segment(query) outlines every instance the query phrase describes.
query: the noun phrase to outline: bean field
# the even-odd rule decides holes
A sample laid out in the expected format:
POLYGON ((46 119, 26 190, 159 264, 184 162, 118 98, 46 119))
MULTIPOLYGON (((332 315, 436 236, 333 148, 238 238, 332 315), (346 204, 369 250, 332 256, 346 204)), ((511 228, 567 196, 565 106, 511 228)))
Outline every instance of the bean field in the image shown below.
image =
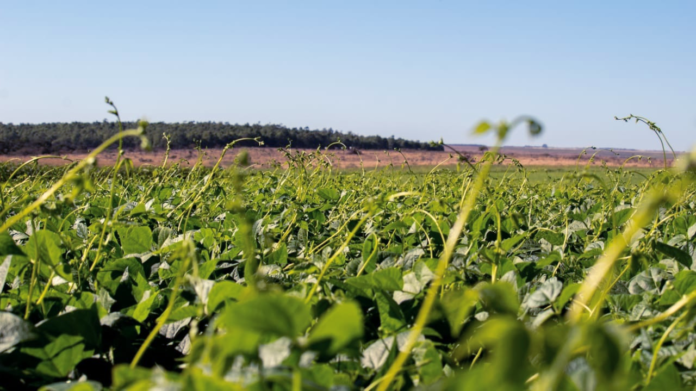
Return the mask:
POLYGON ((696 185, 696 152, 679 158, 673 168, 641 172, 615 166, 590 170, 582 165, 545 178, 498 153, 498 147, 515 125, 526 125, 533 134, 542 130, 532 119, 522 119, 519 123, 479 124, 475 133, 495 132, 499 141, 480 161, 414 172, 408 164, 369 166, 347 172, 333 169, 336 157, 329 148, 310 153, 285 149, 286 162, 273 170, 249 169, 243 146, 258 146, 261 140, 237 140, 222 152, 236 155, 235 164, 210 168, 165 160, 152 167, 134 168, 128 159, 120 157, 113 167, 97 168, 99 153, 127 137, 143 138, 145 122, 137 129, 121 131, 82 160, 57 167, 41 166, 39 157, 24 164, 4 163, 0 168, 0 389, 13 390, 398 390, 670 390, 693 389, 696 384, 696 185))

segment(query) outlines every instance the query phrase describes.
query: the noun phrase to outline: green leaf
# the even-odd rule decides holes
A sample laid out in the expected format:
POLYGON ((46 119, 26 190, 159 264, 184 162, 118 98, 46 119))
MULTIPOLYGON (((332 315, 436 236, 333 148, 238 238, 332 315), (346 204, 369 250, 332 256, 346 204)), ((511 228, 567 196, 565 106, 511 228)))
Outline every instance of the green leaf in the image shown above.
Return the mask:
POLYGON ((375 270, 376 261, 378 257, 378 251, 374 251, 376 243, 372 236, 367 238, 363 244, 361 255, 362 261, 360 267, 364 267, 364 272, 369 274, 375 270))
POLYGON ((83 380, 73 381, 53 383, 40 388, 39 391, 99 391, 103 390, 103 386, 99 383, 95 381, 83 380))
POLYGON ((597 324, 590 327, 588 331, 588 342, 592 359, 589 362, 601 379, 611 380, 616 376, 620 369, 622 354, 624 348, 621 344, 620 336, 607 325, 597 324))
POLYGON ((687 295, 696 289, 696 272, 688 270, 683 270, 676 274, 675 278, 673 282, 674 287, 677 291, 683 295, 687 295))
POLYGON ((128 364, 121 364, 115 366, 112 372, 113 378, 112 389, 117 390, 140 391, 146 391, 159 388, 166 389, 179 389, 180 385, 175 382, 178 380, 178 374, 161 370, 157 368, 153 370, 140 367, 131 368, 128 364))
POLYGON ((339 200, 340 199, 340 195, 339 191, 333 188, 321 188, 317 190, 318 195, 325 200, 334 202, 339 200))
POLYGON ((353 302, 345 302, 336 305, 326 312, 312 330, 309 337, 309 342, 314 345, 321 344, 328 342, 329 344, 324 349, 324 353, 330 355, 334 355, 354 340, 362 337, 363 333, 363 315, 359 306, 353 302))
POLYGON ((375 289, 389 291, 398 291, 403 289, 403 284, 402 271, 397 268, 385 268, 366 275, 346 279, 345 282, 350 285, 363 289, 375 289))
POLYGON ((12 238, 7 232, 0 233, 0 256, 15 255, 25 255, 22 251, 16 244, 12 238))
POLYGON ((229 280, 217 281, 209 292, 207 305, 208 313, 213 313, 218 308, 220 304, 228 300, 238 300, 241 296, 245 288, 241 285, 229 280))
POLYGON ((128 228, 122 240, 122 248, 125 254, 142 254, 150 251, 153 243, 152 232, 149 227, 142 226, 128 228))
POLYGON ((537 308, 546 306, 554 302, 561 293, 563 285, 555 276, 542 284, 527 298, 526 305, 529 308, 537 308))
POLYGON ((32 234, 24 248, 29 258, 36 260, 41 260, 41 262, 46 262, 52 266, 58 266, 62 261, 62 255, 63 251, 62 246, 62 241, 59 235, 53 232, 45 230, 40 230, 32 234))
POLYGON ((480 298, 485 308, 498 313, 504 313, 512 315, 517 315, 519 304, 517 296, 513 286, 506 282, 500 281, 493 285, 487 284, 482 286, 479 291, 480 298))
POLYGON ((682 297, 682 295, 675 290, 673 289, 668 289, 663 292, 662 293, 659 298, 659 305, 666 306, 670 306, 679 301, 682 297))
POLYGON ((556 262, 560 262, 562 258, 559 252, 555 251, 551 253, 546 257, 537 261, 536 265, 541 268, 548 266, 556 262))
POLYGON ((286 243, 282 243, 279 247, 268 256, 268 264, 274 264, 279 265, 282 267, 287 264, 288 254, 286 243))
POLYGON ((564 287, 563 290, 557 300, 555 301, 554 306, 558 311, 562 310, 571 298, 580 290, 581 284, 579 283, 571 283, 564 287))
POLYGON ((167 319, 167 323, 177 322, 184 319, 198 316, 199 312, 198 313, 199 307, 195 305, 189 305, 182 307, 180 307, 172 311, 171 315, 167 319))
POLYGON ((64 335, 77 336, 81 338, 88 349, 97 349, 101 344, 101 327, 96 309, 83 309, 72 311, 50 319, 40 324, 36 329, 50 336, 55 337, 64 335))
POLYGON ((471 311, 478 302, 479 300, 479 294, 475 290, 469 289, 462 290, 451 290, 446 292, 440 303, 441 306, 449 323, 452 335, 458 336, 465 320, 470 315, 471 311))
POLYGON ((426 385, 434 383, 443 377, 443 369, 439 352, 438 351, 430 340, 417 342, 413 349, 412 355, 419 373, 420 379, 422 384, 426 385))
POLYGON ((22 347, 21 352, 41 360, 35 369, 38 372, 47 376, 59 378, 66 377, 74 368, 79 363, 84 359, 89 357, 93 354, 91 350, 86 352, 82 337, 75 335, 70 335, 64 334, 49 342, 44 344, 44 341, 28 346, 22 347))
POLYGON ((144 277, 144 270, 141 262, 133 258, 124 258, 110 261, 100 268, 97 274, 97 279, 102 287, 103 286, 115 299, 119 285, 123 282, 135 281, 137 275, 140 275, 144 277), (128 278, 123 279, 127 274, 128 278))
POLYGON ((616 294, 608 296, 607 301, 625 312, 629 312, 638 304, 642 301, 642 297, 638 295, 624 294, 616 294))
POLYGON ((546 230, 541 230, 536 233, 535 237, 537 240, 544 239, 548 242, 556 246, 562 246, 565 240, 565 236, 563 233, 559 233, 546 230))
POLYGON ((501 247, 505 252, 509 251, 515 246, 525 239, 527 236, 527 234, 524 234, 520 235, 516 235, 510 238, 506 239, 501 242, 501 247))
POLYGON ((375 293, 375 297, 380 319, 380 330, 389 334, 400 331, 406 327, 406 322, 405 317, 401 309, 391 296, 384 291, 379 290, 375 293))
POLYGON ((488 132, 492 127, 490 123, 485 121, 480 121, 474 129, 473 133, 476 134, 484 134, 488 132))
POLYGON ((687 235, 689 239, 693 239, 696 235, 696 224, 693 225, 688 228, 688 230, 687 235))
POLYGON ((182 382, 184 386, 180 389, 189 390, 223 391, 233 390, 237 388, 230 384, 230 382, 222 378, 205 374, 198 368, 196 368, 187 372, 182 382))
POLYGON ((130 210, 129 215, 130 216, 136 216, 147 212, 145 205, 142 203, 138 203, 134 208, 130 210))
POLYGON ((683 387, 680 373, 672 362, 668 361, 667 363, 657 370, 654 377, 646 387, 641 390, 644 391, 662 391, 666 390, 675 391, 687 390, 688 388, 683 387))
POLYGON ((241 328, 253 331, 294 338, 304 333, 312 319, 309 307, 301 300, 294 297, 277 294, 268 294, 253 298, 245 302, 228 305, 222 313, 217 322, 222 326, 228 328, 241 328))
POLYGON ((531 343, 530 337, 523 324, 512 317, 505 316, 503 317, 494 317, 488 320, 467 340, 471 341, 472 347, 492 347, 494 352, 491 361, 491 368, 495 368, 496 376, 513 384, 522 384, 529 376, 528 365, 528 356, 531 343))
POLYGON ((688 268, 690 268, 693 262, 691 256, 682 250, 664 243, 660 242, 655 242, 655 248, 662 253, 667 256, 674 259, 680 263, 688 268))
POLYGON ((620 210, 614 213, 614 218, 616 222, 616 223, 613 228, 619 228, 625 224, 631 217, 634 213, 636 209, 634 208, 628 208, 620 210))
POLYGON ((158 295, 157 293, 152 293, 152 291, 146 291, 145 295, 149 295, 149 296, 140 301, 137 305, 133 313, 132 317, 139 322, 143 322, 147 318, 151 311, 152 306, 154 302, 158 295))

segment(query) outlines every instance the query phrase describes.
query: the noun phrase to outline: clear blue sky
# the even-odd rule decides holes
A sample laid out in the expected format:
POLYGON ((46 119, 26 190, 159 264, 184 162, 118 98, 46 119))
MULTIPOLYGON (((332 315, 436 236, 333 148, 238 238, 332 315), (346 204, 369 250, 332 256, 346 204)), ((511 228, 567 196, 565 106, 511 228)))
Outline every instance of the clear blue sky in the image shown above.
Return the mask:
POLYGON ((482 119, 512 118, 520 113, 534 115, 546 125, 546 133, 537 140, 518 131, 508 140, 508 145, 595 146, 657 149, 660 143, 645 126, 615 122, 613 117, 631 113, 648 117, 663 127, 674 147, 684 151, 696 143, 696 1, 506 1, 240 1, 236 2, 72 1, 0 1, 0 122, 90 121, 107 119, 103 96, 112 97, 127 120, 145 116, 152 121, 204 121, 280 123, 290 126, 334 129, 423 140, 444 139, 451 143, 491 142, 469 135, 474 123, 482 119))

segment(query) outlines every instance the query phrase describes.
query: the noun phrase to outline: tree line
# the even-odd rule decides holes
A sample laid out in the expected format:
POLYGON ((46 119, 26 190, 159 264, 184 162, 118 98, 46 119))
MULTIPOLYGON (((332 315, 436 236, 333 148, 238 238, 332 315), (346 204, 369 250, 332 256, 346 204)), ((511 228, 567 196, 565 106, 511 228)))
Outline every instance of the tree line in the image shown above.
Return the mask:
MULTIPOLYGON (((292 128, 278 124, 234 124, 214 122, 195 122, 173 123, 158 122, 149 124, 146 131, 155 149, 166 148, 165 132, 169 138, 172 149, 185 149, 194 147, 199 145, 204 148, 222 147, 235 139, 260 137, 266 146, 273 147, 313 148, 324 147, 339 140, 349 148, 388 150, 395 149, 442 150, 441 146, 423 142, 406 140, 402 138, 358 135, 351 132, 342 132, 331 129, 311 130, 307 127, 303 128, 292 128)), ((0 123, 0 153, 14 153, 27 152, 44 154, 49 153, 87 151, 96 147, 109 137, 118 132, 118 125, 114 122, 97 122, 46 123, 36 124, 8 124, 0 123)), ((124 139, 124 148, 134 149, 139 147, 139 141, 135 139, 124 139)), ((124 122, 124 129, 137 127, 135 122, 124 122)))

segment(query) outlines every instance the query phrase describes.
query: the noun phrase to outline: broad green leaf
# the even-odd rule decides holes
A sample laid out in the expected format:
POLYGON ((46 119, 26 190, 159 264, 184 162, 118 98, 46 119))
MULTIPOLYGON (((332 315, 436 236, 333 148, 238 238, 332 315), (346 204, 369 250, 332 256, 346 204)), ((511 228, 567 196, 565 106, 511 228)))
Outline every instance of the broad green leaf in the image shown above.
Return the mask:
POLYGON ((680 263, 688 268, 690 268, 693 262, 691 256, 682 250, 664 243, 660 242, 655 242, 655 248, 662 253, 669 257, 674 259, 680 263))
POLYGON ((579 283, 572 283, 565 286, 562 291, 560 295, 554 304, 555 308, 560 311, 562 309, 563 309, 570 299, 580 290, 581 284, 579 283))
POLYGON ((374 271, 376 266, 376 261, 378 257, 378 251, 374 251, 376 243, 372 236, 364 241, 362 249, 361 254, 362 261, 360 267, 364 268, 364 273, 370 273, 374 271))
POLYGON ((345 282, 350 285, 363 289, 375 289, 389 291, 398 291, 403 289, 403 279, 401 270, 397 268, 388 268, 384 269, 378 270, 369 274, 346 279, 345 282))
POLYGON ((639 295, 621 294, 617 294, 613 295, 609 295, 606 300, 618 308, 625 312, 629 312, 638 304, 643 300, 639 295))
POLYGON ((199 315, 199 307, 195 305, 188 305, 186 306, 177 308, 173 310, 171 314, 167 319, 167 323, 177 322, 184 319, 189 318, 195 317, 199 315))
POLYGON ((17 246, 15 242, 12 238, 7 232, 0 233, 0 256, 15 255, 24 255, 21 249, 17 246))
POLYGON ((431 341, 427 340, 419 342, 415 345, 412 353, 415 364, 418 369, 418 373, 422 384, 426 385, 434 383, 442 378, 443 370, 440 355, 431 341))
POLYGON ((517 314, 519 306, 518 298, 513 286, 506 282, 501 281, 494 284, 486 284, 480 288, 479 293, 481 301, 485 308, 498 313, 505 313, 513 315, 517 314))
POLYGON ((328 346, 323 347, 326 354, 333 355, 352 341, 362 337, 363 333, 363 315, 359 306, 353 302, 346 302, 336 305, 327 311, 320 319, 316 326, 313 327, 309 337, 309 342, 314 345, 329 342, 328 346))
POLYGON ((659 289, 664 278, 664 272, 660 269, 653 267, 640 273, 631 280, 629 284, 629 293, 634 294, 639 294, 646 292, 656 293, 659 289))
POLYGON ((475 290, 469 289, 465 289, 461 290, 451 290, 446 292, 440 303, 441 306, 449 323, 452 335, 458 336, 465 320, 470 315, 471 311, 478 302, 479 300, 479 294, 475 290))
POLYGON ((325 188, 320 188, 317 190, 317 194, 322 198, 328 201, 330 201, 334 202, 339 200, 340 199, 340 195, 339 191, 334 188, 329 188, 323 187, 325 188))
POLYGON ((509 251, 515 246, 525 239, 526 239, 527 235, 528 234, 523 234, 521 235, 516 235, 510 238, 506 239, 501 242, 501 248, 505 251, 509 251))
POLYGON ((257 332, 289 337, 294 338, 304 333, 312 320, 310 308, 300 299, 279 294, 268 294, 255 297, 245 302, 230 304, 224 309, 218 319, 218 325, 227 328, 242 328, 257 332))
POLYGON ((635 208, 627 208, 619 211, 615 212, 614 216, 615 222, 616 220, 615 228, 619 228, 625 224, 631 217, 635 212, 635 208))
POLYGON ((673 282, 674 287, 680 294, 685 295, 690 293, 696 289, 696 272, 688 270, 683 270, 676 274, 675 278, 673 282))
POLYGON ((144 277, 144 270, 141 262, 133 258, 124 258, 113 260, 108 262, 98 269, 97 275, 97 279, 102 287, 103 287, 110 293, 112 297, 116 298, 117 291, 120 284, 129 282, 134 280, 138 274, 144 277))
POLYGON ((488 320, 467 339, 473 348, 479 347, 491 347, 494 351, 491 361, 492 368, 495 368, 495 375, 513 384, 523 384, 529 376, 529 363, 527 359, 531 343, 529 334, 522 323, 511 317, 494 317, 488 320))
POLYGON ((92 356, 93 352, 86 350, 81 336, 63 334, 58 336, 50 342, 41 340, 31 345, 23 347, 21 351, 26 354, 41 360, 35 369, 38 373, 51 377, 61 378, 67 376, 74 368, 79 363, 84 359, 92 356))
POLYGON ((137 321, 142 323, 148 316, 151 312, 152 306, 158 295, 158 294, 150 291, 146 291, 145 296, 138 304, 135 309, 132 316, 137 321))
POLYGON ((595 324, 589 327, 588 334, 588 342, 592 359, 589 362, 601 379, 611 380, 616 376, 620 369, 622 354, 624 348, 621 344, 621 340, 617 332, 606 325, 595 324))
POLYGON ((655 372, 655 376, 646 387, 641 390, 646 391, 662 391, 669 390, 680 391, 690 389, 683 386, 683 383, 679 372, 675 366, 670 360, 655 372))
POLYGON ((551 253, 546 257, 536 262, 536 265, 541 268, 542 267, 548 266, 556 262, 560 262, 562 258, 559 252, 555 251, 551 253))
POLYGON ((273 264, 280 265, 281 267, 286 266, 288 257, 288 252, 286 244, 282 243, 279 247, 268 256, 268 263, 273 264))
POLYGON ((543 239, 555 246, 560 246, 564 244, 565 238, 565 234, 558 232, 554 232, 546 230, 542 230, 537 232, 535 236, 537 240, 543 239))
POLYGON ((55 338, 62 335, 79 336, 88 349, 92 350, 98 348, 101 344, 101 327, 96 309, 82 309, 69 312, 48 320, 36 327, 39 331, 55 338))
POLYGON ((183 389, 188 390, 224 391, 231 390, 241 390, 241 386, 237 387, 230 382, 222 378, 203 373, 202 369, 196 368, 187 372, 184 378, 182 379, 183 389))
POLYGON ((323 389, 330 389, 333 383, 335 370, 330 366, 326 364, 316 364, 307 368, 301 368, 301 377, 303 380, 303 385, 302 389, 306 389, 319 386, 323 389))
POLYGON ((42 262, 46 262, 53 266, 59 265, 62 261, 62 256, 63 252, 62 245, 62 241, 59 235, 53 232, 45 230, 39 230, 32 235, 24 247, 28 257, 34 260, 40 260, 42 262))
POLYGON ((390 334, 400 331, 406 328, 406 322, 405 317, 401 309, 391 296, 383 291, 379 290, 375 293, 375 300, 378 309, 380 320, 380 331, 390 334))
POLYGON ((562 292, 563 284, 557 278, 553 277, 542 284, 527 298, 526 305, 529 308, 538 308, 552 304, 561 293, 562 292))
POLYGON ((231 281, 218 281, 212 288, 208 296, 207 308, 209 313, 213 313, 218 308, 220 304, 228 300, 238 300, 242 295, 245 288, 243 286, 231 281))
POLYGON ((136 227, 132 227, 127 229, 125 236, 121 238, 122 248, 125 254, 142 254, 151 251, 152 245, 153 243, 152 232, 149 227, 143 226, 136 227))
POLYGON ((116 390, 141 391, 146 391, 156 389, 160 389, 167 390, 180 388, 180 384, 178 384, 179 374, 170 371, 166 372, 158 368, 152 370, 140 367, 131 368, 128 364, 122 364, 114 366, 113 372, 113 379, 112 388, 116 390))

